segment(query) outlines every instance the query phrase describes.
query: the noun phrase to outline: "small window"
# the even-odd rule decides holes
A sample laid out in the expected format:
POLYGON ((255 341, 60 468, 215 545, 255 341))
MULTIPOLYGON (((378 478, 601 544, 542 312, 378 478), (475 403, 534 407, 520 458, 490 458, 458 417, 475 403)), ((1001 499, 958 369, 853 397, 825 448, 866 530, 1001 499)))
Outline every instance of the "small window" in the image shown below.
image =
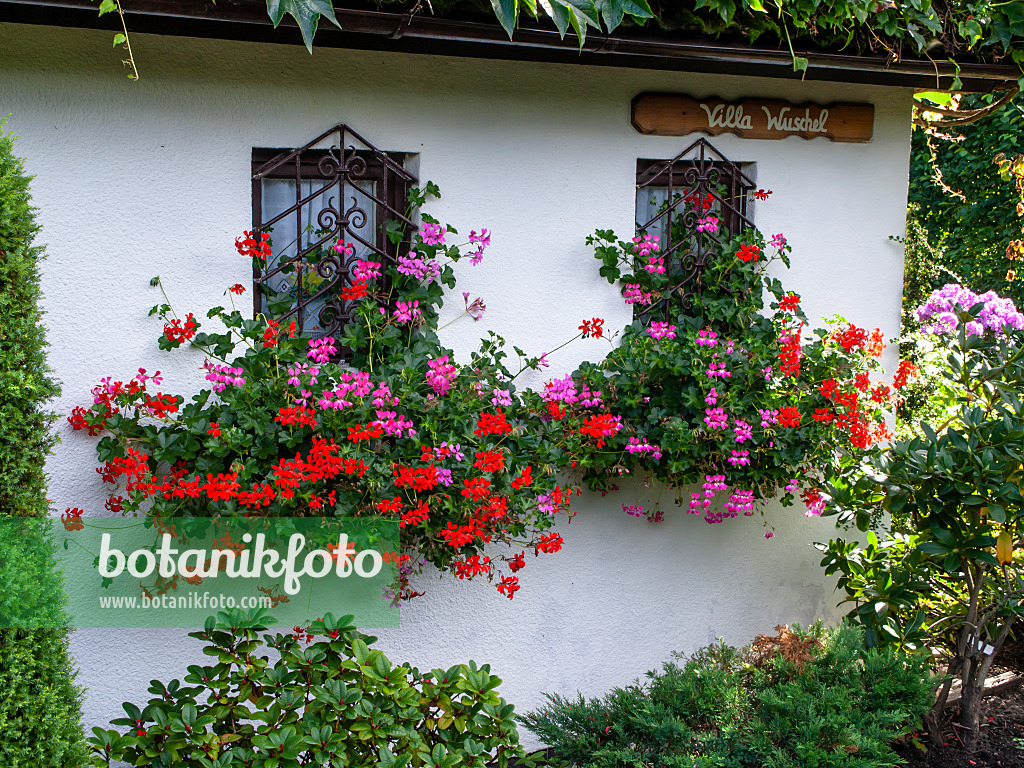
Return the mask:
MULTIPOLYGON (((637 164, 636 213, 638 235, 658 237, 660 257, 664 258, 669 280, 670 293, 682 293, 684 299, 699 290, 704 268, 715 250, 724 240, 754 226, 748 215, 749 196, 756 188, 754 181, 742 170, 741 165, 728 160, 704 139, 699 139, 672 160, 639 160, 637 164)), ((664 300, 648 306, 634 305, 638 313, 647 314, 660 310, 668 311, 668 302, 664 300)))
POLYGON ((406 243, 388 237, 389 226, 410 233, 416 228, 405 216, 407 193, 417 179, 404 168, 404 154, 381 152, 345 125, 336 126, 299 149, 253 149, 253 230, 270 234, 272 254, 263 267, 254 269, 254 311, 278 320, 294 320, 303 335, 314 337, 336 334, 351 318, 349 303, 339 293, 351 283, 350 275, 356 260, 376 261, 386 266, 395 263, 406 243), (350 253, 340 252, 333 247, 340 240, 352 246, 350 253))

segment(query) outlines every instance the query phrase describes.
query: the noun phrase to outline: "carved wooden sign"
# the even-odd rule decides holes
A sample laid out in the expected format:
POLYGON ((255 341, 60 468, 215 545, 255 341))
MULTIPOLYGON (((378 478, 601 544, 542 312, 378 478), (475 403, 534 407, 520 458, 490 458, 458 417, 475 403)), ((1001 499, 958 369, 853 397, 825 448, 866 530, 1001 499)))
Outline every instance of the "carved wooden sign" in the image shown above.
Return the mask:
POLYGON ((807 139, 822 137, 839 142, 868 142, 872 138, 874 111, 873 104, 839 103, 820 105, 811 103, 793 104, 784 100, 753 98, 730 102, 717 98, 697 99, 684 94, 642 93, 633 99, 631 123, 638 132, 650 135, 681 136, 696 132, 714 135, 729 133, 752 139, 781 139, 792 135, 807 139))

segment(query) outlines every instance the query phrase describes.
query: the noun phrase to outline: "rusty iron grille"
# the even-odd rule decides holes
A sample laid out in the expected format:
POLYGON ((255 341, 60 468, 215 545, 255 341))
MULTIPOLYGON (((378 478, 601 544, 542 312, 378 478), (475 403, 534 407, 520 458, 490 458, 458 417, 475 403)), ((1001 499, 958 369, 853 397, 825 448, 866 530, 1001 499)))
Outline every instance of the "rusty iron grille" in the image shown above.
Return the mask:
POLYGON ((253 150, 253 231, 270 233, 273 252, 264 267, 253 266, 254 312, 279 320, 294 320, 303 335, 315 337, 335 334, 352 320, 353 307, 340 294, 352 281, 350 275, 357 259, 379 262, 384 272, 407 247, 408 234, 416 229, 405 213, 407 192, 417 179, 402 166, 403 155, 380 151, 349 127, 341 123, 296 150, 253 150), (353 247, 348 255, 333 247, 340 239, 353 247))
POLYGON ((640 160, 637 169, 637 232, 659 237, 659 256, 664 258, 668 285, 660 300, 646 306, 634 305, 637 316, 648 316, 664 312, 667 320, 671 318, 673 305, 688 306, 691 297, 701 289, 703 273, 710 259, 715 257, 721 244, 732 236, 754 226, 748 215, 748 199, 757 186, 735 162, 728 160, 705 139, 699 139, 671 160, 640 160), (717 232, 697 228, 710 215, 718 220, 717 232))

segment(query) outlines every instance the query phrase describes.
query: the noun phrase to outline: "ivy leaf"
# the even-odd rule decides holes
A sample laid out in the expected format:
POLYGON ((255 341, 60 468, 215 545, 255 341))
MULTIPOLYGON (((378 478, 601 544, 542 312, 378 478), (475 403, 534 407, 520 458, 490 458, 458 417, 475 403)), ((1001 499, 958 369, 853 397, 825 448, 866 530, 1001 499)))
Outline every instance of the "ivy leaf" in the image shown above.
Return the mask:
POLYGON ((594 0, 594 5, 599 12, 605 24, 606 31, 610 33, 620 25, 624 16, 628 14, 635 18, 651 18, 653 15, 649 6, 645 0, 594 0))
POLYGON ((793 56, 793 66, 794 72, 800 71, 801 72, 806 72, 808 68, 809 62, 808 58, 797 56, 793 56))
POLYGON ((341 25, 337 20, 332 4, 329 0, 267 0, 267 10, 275 28, 278 27, 286 12, 295 19, 308 50, 311 54, 313 38, 317 29, 319 17, 324 16, 340 29, 341 25))
POLYGON ((1005 3, 1000 6, 1002 11, 1006 16, 1008 25, 1012 34, 1016 36, 1024 36, 1024 6, 1018 3, 1005 3))

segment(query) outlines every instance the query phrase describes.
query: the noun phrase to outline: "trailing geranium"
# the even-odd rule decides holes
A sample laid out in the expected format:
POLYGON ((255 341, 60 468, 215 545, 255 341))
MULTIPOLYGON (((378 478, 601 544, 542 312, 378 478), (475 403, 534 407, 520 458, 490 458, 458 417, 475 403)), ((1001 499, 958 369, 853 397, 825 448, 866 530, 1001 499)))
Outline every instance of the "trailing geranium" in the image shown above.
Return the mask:
MULTIPOLYGON (((190 313, 179 320, 168 303, 153 308, 166 322, 158 345, 168 351, 186 343, 203 351, 208 387, 190 399, 158 391, 162 376, 141 370, 128 382, 105 379, 94 389, 91 408, 76 408, 68 420, 75 429, 102 436, 98 443, 99 473, 111 488, 107 510, 160 518, 175 516, 375 516, 397 521, 402 531, 401 578, 394 597, 412 597, 408 575, 427 561, 462 578, 487 577, 510 599, 519 588, 518 571, 525 566, 525 555, 558 552, 562 536, 548 532, 576 492, 553 472, 564 435, 539 395, 517 391, 501 337, 490 334, 468 365, 458 365, 436 337, 437 311, 455 281, 452 264, 464 258, 478 264, 490 239, 486 231, 470 234, 468 251, 447 242, 457 234, 426 216, 409 249, 393 266, 357 259, 345 296, 354 319, 339 337, 305 338, 292 320, 246 317, 232 305, 242 286, 227 289, 232 308, 215 307, 207 314, 220 327, 208 333, 190 313)), ((270 246, 248 233, 236 243, 240 255, 263 262, 270 246)), ((466 314, 477 319, 485 306, 466 294, 466 314)), ((415 209, 437 188, 413 191, 415 209)), ((522 370, 542 364, 518 351, 522 370)), ((341 241, 332 247, 351 259, 352 245, 341 241)), ((405 234, 388 230, 399 241, 405 234)))
MULTIPOLYGON (((613 415, 601 417, 609 428, 575 456, 591 488, 608 490, 622 474, 640 471, 659 480, 675 491, 677 504, 713 523, 754 512, 755 504, 781 495, 787 505, 800 493, 810 514, 821 513, 822 505, 816 486, 826 476, 837 452, 857 452, 890 435, 884 418, 910 371, 902 366, 893 385, 874 377, 884 346, 881 331, 869 332, 837 318, 829 329, 807 334, 800 299, 767 274, 767 266, 777 260, 789 267, 790 247, 778 233, 768 243, 754 230, 717 240, 718 217, 705 206, 690 212, 697 225, 686 227, 682 211, 673 224, 673 242, 685 241, 674 253, 701 252, 712 254, 703 272, 693 283, 680 259, 662 256, 659 237, 645 232, 630 242, 618 241, 611 231, 599 231, 590 239, 608 282, 621 281, 624 300, 634 307, 636 320, 624 330, 621 342, 602 363, 582 365, 573 378, 548 389, 544 396, 565 406, 568 414, 585 413, 600 405, 613 415), (775 299, 766 311, 765 296, 775 299)), ((648 512, 649 520, 662 519, 658 506, 648 512)), ((640 516, 634 504, 626 511, 640 516)))
MULTIPOLYGON (((546 365, 545 355, 531 357, 515 346, 519 371, 507 368, 504 340, 491 333, 464 366, 437 339, 438 310, 455 281, 452 265, 465 258, 478 264, 491 239, 486 230, 470 233, 468 249, 449 243, 458 233, 423 214, 421 228, 393 264, 355 258, 353 245, 340 240, 332 246, 348 263, 352 279, 341 291, 352 320, 338 337, 305 338, 275 294, 265 298, 283 317, 247 319, 232 303, 243 286, 226 289, 232 307, 209 310, 217 330, 203 331, 192 313, 177 318, 169 303, 152 308, 165 322, 158 346, 168 351, 187 344, 204 351, 207 387, 187 401, 158 389, 163 378, 142 369, 128 382, 105 379, 94 389, 92 407, 75 409, 68 421, 98 440, 99 474, 111 487, 107 511, 161 518, 176 516, 361 516, 395 520, 403 532, 395 599, 414 596, 408 576, 427 562, 462 579, 486 577, 509 599, 516 593, 527 553, 557 553, 563 538, 550 530, 578 490, 558 469, 606 491, 620 475, 641 469, 677 491, 677 502, 712 523, 755 512, 755 504, 781 494, 787 504, 801 491, 809 514, 820 514, 822 503, 816 489, 836 453, 862 450, 888 434, 883 417, 908 373, 903 367, 892 386, 871 377, 884 346, 881 337, 841 321, 808 339, 798 297, 764 272, 773 259, 788 263, 789 246, 780 234, 767 243, 754 230, 721 241, 697 284, 684 285, 682 265, 660 254, 659 238, 646 233, 626 243, 603 231, 591 238, 609 281, 622 278, 624 300, 640 311, 608 358, 548 384, 539 392, 516 390, 518 373, 546 365), (777 300, 765 312, 765 292, 777 300)), ((718 222, 714 210, 702 205, 697 227, 673 236, 717 243, 718 222)), ((261 266, 270 254, 270 241, 248 232, 236 242, 237 252, 261 266)), ((575 338, 605 338, 604 319, 584 319, 575 338)), ((430 185, 412 192, 410 217, 437 188, 430 185)), ((477 320, 486 307, 465 293, 465 314, 477 320)), ((407 234, 389 225, 389 236, 402 243, 407 234)), ((656 507, 647 517, 659 521, 664 513, 656 507)))

